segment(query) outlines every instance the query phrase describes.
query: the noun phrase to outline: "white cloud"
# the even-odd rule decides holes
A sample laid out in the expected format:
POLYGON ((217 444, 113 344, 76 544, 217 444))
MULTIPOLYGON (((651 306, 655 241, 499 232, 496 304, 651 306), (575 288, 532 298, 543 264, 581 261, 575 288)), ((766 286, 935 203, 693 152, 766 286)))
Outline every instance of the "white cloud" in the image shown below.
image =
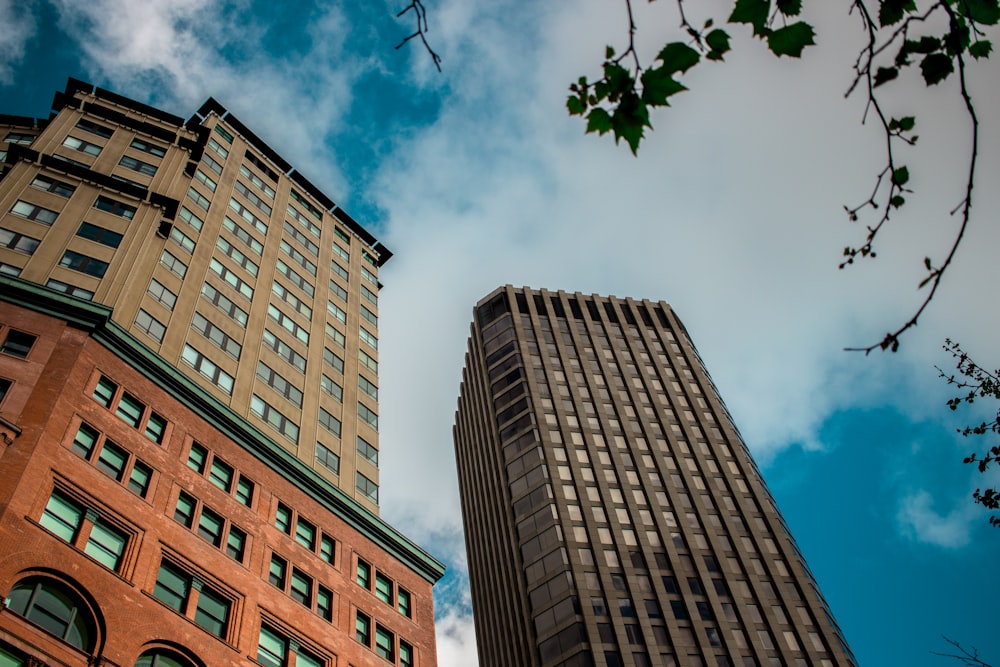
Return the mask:
POLYGON ((471 614, 454 611, 437 618, 435 622, 437 649, 437 664, 441 667, 474 667, 479 664, 478 659, 473 618, 471 614))
POLYGON ((37 29, 32 2, 15 2, 15 0, 0 0, 0 84, 10 84, 14 82, 13 76, 16 67, 20 64, 25 52, 25 45, 34 35, 37 29))
POLYGON ((897 521, 903 534, 914 540, 946 548, 955 549, 963 547, 969 543, 973 526, 983 521, 983 510, 970 502, 967 496, 963 496, 956 504, 955 508, 945 513, 936 512, 934 499, 929 492, 922 490, 902 498, 897 516, 897 521))

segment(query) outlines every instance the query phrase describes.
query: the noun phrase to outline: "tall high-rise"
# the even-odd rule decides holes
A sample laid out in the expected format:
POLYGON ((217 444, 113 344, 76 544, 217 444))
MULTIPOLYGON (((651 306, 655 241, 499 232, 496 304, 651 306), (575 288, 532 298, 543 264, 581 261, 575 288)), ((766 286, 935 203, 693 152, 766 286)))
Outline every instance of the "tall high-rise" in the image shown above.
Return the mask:
POLYGON ((443 565, 377 515, 377 269, 390 253, 220 105, 210 99, 190 121, 71 79, 46 120, 0 115, 0 477, 0 666, 113 665, 123 667, 213 667, 224 664, 275 667, 435 667, 433 586, 444 575, 443 565))
POLYGON ((210 99, 188 120, 73 79, 53 100, 53 115, 45 120, 0 115, 0 149, 5 186, 0 193, 0 271, 114 308, 112 319, 196 381, 213 396, 241 414, 369 509, 378 512, 378 271, 392 253, 217 101, 210 99))
POLYGON ((666 303, 506 287, 489 294, 475 308, 454 430, 479 654, 481 667, 507 666, 852 667, 855 663, 841 633, 683 325, 666 303))

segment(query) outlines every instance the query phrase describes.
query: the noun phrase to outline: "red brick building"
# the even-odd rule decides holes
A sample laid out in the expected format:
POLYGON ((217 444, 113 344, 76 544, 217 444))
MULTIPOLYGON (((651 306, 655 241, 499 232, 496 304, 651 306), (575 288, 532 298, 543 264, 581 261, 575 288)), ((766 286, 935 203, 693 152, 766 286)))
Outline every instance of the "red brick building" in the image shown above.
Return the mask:
POLYGON ((355 667, 390 665, 428 667, 436 665, 432 584, 444 574, 441 564, 142 343, 111 318, 111 307, 74 298, 15 277, 0 276, 0 592, 6 599, 0 614, 0 665, 117 665, 198 666, 237 665, 355 667))

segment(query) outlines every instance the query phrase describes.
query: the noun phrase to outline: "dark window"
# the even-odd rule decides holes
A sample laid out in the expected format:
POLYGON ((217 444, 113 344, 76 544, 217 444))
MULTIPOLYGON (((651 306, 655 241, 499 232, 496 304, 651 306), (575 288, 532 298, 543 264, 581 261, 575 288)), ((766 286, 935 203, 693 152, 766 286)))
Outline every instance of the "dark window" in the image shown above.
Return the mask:
POLYGON ((99 278, 103 277, 108 267, 108 263, 67 249, 64 254, 59 263, 61 266, 78 271, 99 278))
POLYGON ((133 219, 137 209, 134 206, 128 205, 105 196, 99 196, 95 202, 94 207, 98 209, 130 220, 133 219))
POLYGON ((114 134, 114 129, 99 124, 82 117, 77 123, 76 127, 101 137, 104 138, 109 138, 114 134))
POLYGON ((17 583, 10 591, 6 605, 9 610, 25 618, 51 634, 88 653, 93 652, 96 624, 83 602, 73 591, 61 583, 48 579, 33 577, 17 583))
POLYGON ((120 245, 123 235, 119 233, 87 222, 83 222, 76 235, 112 248, 116 248, 120 245))
POLYGON ((12 329, 10 329, 2 345, 0 345, 0 352, 23 359, 26 358, 37 337, 27 333, 12 329))

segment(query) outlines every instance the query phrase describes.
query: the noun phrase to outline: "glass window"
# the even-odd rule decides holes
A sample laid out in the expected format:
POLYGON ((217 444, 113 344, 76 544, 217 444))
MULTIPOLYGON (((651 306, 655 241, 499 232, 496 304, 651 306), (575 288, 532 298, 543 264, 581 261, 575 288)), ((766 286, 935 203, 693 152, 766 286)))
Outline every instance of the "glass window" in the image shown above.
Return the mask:
POLYGON ((137 210, 136 207, 126 204, 104 196, 99 196, 93 206, 98 209, 132 221, 137 210))
POLYGON ((309 522, 299 517, 296 524, 295 535, 295 540, 301 545, 310 550, 314 550, 317 532, 315 526, 309 522))
POLYGON ((375 642, 375 651, 378 656, 388 661, 395 662, 395 655, 394 651, 395 639, 394 634, 380 625, 376 625, 375 642))
POLYGON ((286 658, 288 654, 288 640, 266 626, 261 625, 257 656, 257 660, 267 667, 284 667, 287 665, 286 658))
POLYGON ((275 526, 284 533, 291 534, 292 512, 291 508, 279 502, 276 512, 275 526))
POLYGON ((123 238, 123 234, 83 221, 76 235, 81 237, 112 248, 117 248, 120 244, 123 238))
POLYGON ((27 356, 37 337, 33 335, 13 329, 9 329, 6 337, 2 345, 0 345, 0 352, 18 358, 25 359, 27 356))
POLYGON ((378 485, 364 475, 359 472, 356 472, 356 489, 364 496, 374 503, 378 504, 378 485))
POLYGON ((158 168, 156 166, 127 155, 125 155, 120 159, 119 164, 127 169, 137 172, 146 176, 154 176, 158 168))
POLYGON ((57 212, 24 201, 18 200, 11 209, 12 214, 38 222, 45 225, 51 225, 58 216, 57 212))
POLYGON ((134 323, 136 328, 144 333, 158 343, 162 342, 166 329, 165 325, 142 308, 137 313, 134 323))
POLYGON ((53 491, 41 517, 39 523, 65 541, 72 543, 83 521, 85 511, 83 507, 58 491, 53 491))
POLYGON ((148 491, 151 478, 152 478, 152 468, 140 461, 136 460, 131 471, 128 486, 129 490, 141 497, 145 497, 148 491))
POLYGON ((114 132, 113 128, 104 126, 85 118, 81 118, 76 125, 76 127, 106 139, 111 137, 114 132))
POLYGON ((73 150, 79 151, 91 156, 96 156, 100 154, 102 150, 101 146, 93 144, 87 141, 71 136, 66 136, 62 145, 73 150))
POLYGON ((203 586, 198 595, 194 621, 207 631, 218 637, 225 637, 230 607, 230 602, 214 591, 203 586))
POLYGON ((81 424, 71 446, 72 451, 73 451, 84 459, 88 459, 93 451, 99 437, 99 433, 97 430, 85 423, 81 424))
POLYGON ((108 263, 82 254, 68 249, 64 254, 59 263, 60 266, 84 273, 91 276, 99 278, 103 277, 108 267, 108 263))
POLYGON ((370 589, 370 584, 371 566, 367 563, 359 559, 357 563, 357 571, 356 580, 359 585, 366 589, 370 589))
POLYGON ((28 235, 4 228, 0 228, 0 247, 5 248, 28 255, 32 255, 35 251, 40 243, 40 239, 35 238, 28 235))
POLYGON ((222 516, 203 506, 198 524, 198 535, 205 540, 214 546, 219 547, 222 543, 222 537, 224 529, 224 520, 222 516))
POLYGON ((326 447, 321 443, 317 442, 316 447, 316 457, 319 462, 334 473, 339 474, 340 470, 340 458, 338 454, 326 447))
POLYGON ((158 599, 177 611, 183 613, 191 583, 191 578, 185 573, 166 562, 162 562, 158 574, 153 594, 158 599))
POLYGON ((161 445, 165 436, 167 420, 155 412, 151 412, 146 424, 144 434, 150 439, 161 445))
POLYGON ((319 424, 325 429, 339 438, 341 434, 341 421, 335 417, 329 412, 320 406, 319 411, 319 424))
POLYGON ((166 149, 149 142, 142 139, 136 138, 130 143, 130 147, 157 157, 165 157, 166 149))
POLYGON ((176 295, 155 279, 151 279, 147 292, 152 298, 164 306, 169 310, 172 310, 176 301, 176 295))
POLYGON ((242 562, 244 557, 247 535, 243 530, 231 525, 227 537, 226 554, 238 562, 242 562))
POLYGON ((21 581, 14 585, 7 598, 7 609, 31 621, 47 632, 88 653, 93 652, 96 624, 92 616, 80 597, 66 586, 53 580, 39 577, 33 577, 21 581))
POLYGON ((378 466, 378 450, 359 435, 357 438, 357 450, 360 455, 374 465, 378 466))
POLYGON ((411 617, 411 597, 409 592, 401 588, 397 588, 397 606, 399 613, 400 613, 407 617, 411 617))
POLYGON ((320 555, 323 560, 329 563, 333 563, 335 556, 335 551, 336 543, 334 539, 325 534, 321 536, 320 549, 320 555))
POLYGON ((296 568, 292 568, 291 581, 289 591, 290 597, 304 606, 311 608, 312 603, 311 601, 312 579, 307 575, 296 568))
POLYGON ((356 640, 366 646, 370 647, 371 635, 371 621, 368 616, 358 611, 356 614, 356 640))
POLYGON ((114 570, 118 568, 128 540, 127 534, 99 518, 91 525, 91 532, 84 550, 90 556, 108 568, 114 570))
POLYGON ((69 197, 75 192, 76 186, 62 181, 39 174, 34 179, 31 184, 33 187, 56 194, 63 197, 69 197))
POLYGON ((154 649, 144 652, 136 661, 133 667, 195 667, 193 662, 177 653, 164 649, 154 649))
POLYGON ((204 473, 208 455, 208 449, 196 442, 192 442, 187 461, 189 467, 200 474, 204 473))
POLYGON ((196 507, 196 501, 193 497, 182 491, 179 495, 175 508, 174 519, 186 527, 190 528, 193 524, 194 515, 196 507))
POLYGON ((213 458, 209 476, 210 481, 219 488, 228 493, 230 492, 234 475, 234 468, 217 458, 213 458))
POLYGON ((285 586, 285 581, 287 566, 287 561, 275 554, 272 554, 269 569, 269 583, 274 586, 283 590, 285 586))
POLYGON ((387 604, 393 604, 392 597, 392 592, 393 584, 391 580, 380 573, 377 573, 375 579, 375 594, 378 599, 387 604))
POLYGON ((134 428, 138 427, 142 419, 143 413, 146 406, 133 396, 124 391, 116 409, 116 415, 134 428))
POLYGON ((414 663, 413 658, 413 647, 408 643, 400 639, 399 646, 399 663, 400 667, 413 667, 414 663))
POLYGON ((127 451, 106 439, 95 464, 97 468, 117 481, 121 481, 129 456, 127 451))
POLYGON ((104 407, 110 408, 114 395, 117 390, 117 385, 106 377, 101 376, 95 388, 93 398, 104 407))
POLYGON ((236 499, 246 506, 251 506, 255 487, 254 482, 240 474, 235 492, 236 499))

